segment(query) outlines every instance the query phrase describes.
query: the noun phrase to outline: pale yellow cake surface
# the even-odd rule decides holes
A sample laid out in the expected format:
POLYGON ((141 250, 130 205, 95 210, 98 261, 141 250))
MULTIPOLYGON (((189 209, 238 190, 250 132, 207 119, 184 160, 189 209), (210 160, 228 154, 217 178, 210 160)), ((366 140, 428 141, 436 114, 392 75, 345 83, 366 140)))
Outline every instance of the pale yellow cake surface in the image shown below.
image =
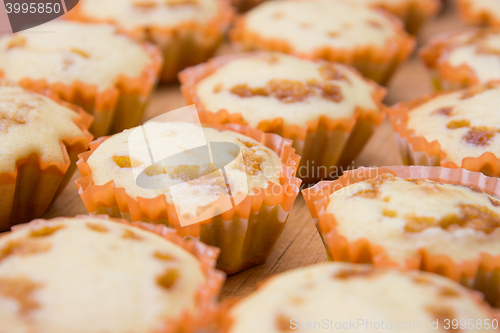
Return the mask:
POLYGON ((277 118, 283 118, 285 124, 297 124, 302 127, 309 121, 318 120, 320 116, 327 116, 333 119, 352 117, 357 109, 372 110, 378 110, 379 106, 374 98, 377 87, 366 80, 351 68, 344 65, 324 62, 314 62, 279 53, 263 52, 251 56, 233 60, 219 68, 213 73, 199 82, 196 87, 196 94, 204 109, 213 112, 217 112, 224 109, 231 113, 239 113, 250 126, 255 127, 262 121, 277 118))
POLYGON ((337 232, 351 242, 361 239, 367 239, 373 244, 383 247, 389 260, 402 264, 408 259, 416 256, 421 248, 425 248, 431 255, 446 254, 456 261, 476 260, 480 253, 488 253, 495 256, 500 255, 500 200, 465 186, 442 184, 426 180, 408 180, 384 174, 374 179, 353 184, 331 194, 327 211, 335 215, 337 232))
POLYGON ((79 116, 78 113, 53 101, 46 97, 23 89, 15 85, 4 81, 0 81, 0 173, 14 172, 16 168, 16 162, 34 153, 39 155, 43 161, 65 162, 61 139, 66 138, 82 136, 83 134, 79 127, 72 121, 79 116))
POLYGON ((307 54, 322 48, 346 49, 350 50, 354 48, 371 46, 376 47, 384 47, 388 41, 394 40, 401 32, 401 27, 379 11, 363 4, 354 1, 336 0, 280 0, 266 2, 253 9, 245 15, 245 30, 256 34, 262 38, 288 42, 296 52, 307 54))
MULTIPOLYGON (((125 131, 106 140, 95 150, 87 161, 91 169, 93 184, 103 185, 113 180, 116 187, 124 188, 126 193, 132 197, 153 198, 164 194, 169 203, 174 203, 180 207, 182 212, 194 212, 198 208, 214 203, 221 194, 226 194, 229 186, 234 197, 237 193, 250 194, 254 187, 266 188, 269 182, 280 184, 279 178, 282 168, 281 160, 275 152, 250 138, 231 131, 220 131, 210 128, 202 128, 189 123, 167 122, 149 122, 145 128, 149 139, 149 146, 153 153, 166 157, 172 156, 205 145, 209 142, 229 142, 237 144, 240 148, 240 153, 231 149, 220 154, 230 154, 232 162, 223 167, 227 177, 227 184, 220 169, 216 170, 210 165, 206 165, 206 161, 189 160, 188 156, 163 167, 155 172, 147 173, 147 183, 152 185, 153 189, 140 187, 136 182, 136 177, 152 164, 148 150, 141 146, 141 142, 129 139, 133 130, 125 131), (180 185, 179 190, 173 201, 170 185, 180 185), (168 177, 169 186, 161 187, 153 186, 165 183, 164 177, 168 177), (208 170, 213 177, 205 178, 203 171, 208 170)), ((215 161, 217 157, 212 156, 211 161, 215 161)), ((155 159, 155 163, 164 159, 155 159)))
POLYGON ((415 131, 414 136, 424 136, 428 142, 438 141, 441 146, 441 150, 447 154, 447 161, 451 161, 461 167, 462 160, 467 157, 479 157, 488 151, 500 158, 500 114, 497 109, 500 102, 500 86, 474 94, 473 91, 480 88, 474 88, 469 90, 447 93, 434 98, 409 111, 408 128, 415 131))
POLYGON ((26 78, 35 80, 40 79, 46 79, 49 83, 60 82, 69 85, 76 81, 91 85, 96 85, 99 91, 113 87, 118 77, 124 75, 132 78, 139 76, 151 60, 149 54, 142 45, 126 36, 118 33, 115 26, 104 24, 86 24, 60 20, 56 20, 20 33, 4 35, 0 39, 0 67, 6 79, 17 81, 26 78))
MULTIPOLYGON (((398 331, 412 333, 445 332, 446 318, 451 331, 451 321, 474 319, 475 324, 477 319, 482 323, 488 322, 491 329, 480 329, 488 332, 492 332, 490 314, 477 302, 465 288, 448 279, 430 273, 378 269, 367 265, 356 265, 341 263, 324 263, 290 271, 274 276, 256 291, 236 304, 229 312, 232 323, 229 333, 252 333, 257 332, 276 333, 300 331, 307 332, 362 332, 366 333, 398 331), (438 328, 428 327, 439 319, 438 328)), ((479 332, 475 329, 465 328, 459 332, 479 332)))
POLYGON ((206 279, 196 258, 178 246, 156 234, 123 224, 102 219, 80 217, 52 220, 24 227, 0 238, 0 333, 101 333, 105 332, 122 333, 138 333, 151 332, 160 326, 164 320, 177 318, 184 310, 194 310, 196 289, 202 285, 206 279))
POLYGON ((85 0, 80 2, 80 8, 86 16, 96 19, 105 20, 111 20, 128 29, 152 25, 163 27, 172 27, 189 22, 195 22, 201 24, 206 23, 217 15, 221 4, 219 0, 85 0))

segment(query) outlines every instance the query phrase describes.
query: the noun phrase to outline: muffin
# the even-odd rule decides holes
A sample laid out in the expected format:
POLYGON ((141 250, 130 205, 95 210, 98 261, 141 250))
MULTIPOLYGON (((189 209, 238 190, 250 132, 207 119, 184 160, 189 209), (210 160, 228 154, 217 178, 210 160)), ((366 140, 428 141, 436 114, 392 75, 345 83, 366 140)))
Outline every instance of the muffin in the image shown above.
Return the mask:
POLYGON ((469 24, 479 25, 500 26, 500 3, 495 0, 457 0, 457 4, 460 15, 465 22, 469 24))
POLYGON ((328 61, 344 63, 355 67, 365 76, 379 83, 386 83, 398 65, 408 58, 414 46, 414 39, 405 32, 400 21, 392 15, 355 1, 331 0, 283 0, 265 2, 239 18, 231 34, 232 40, 244 50, 269 50, 287 53, 310 59, 323 59, 328 61))
POLYGON ((437 90, 453 90, 467 88, 473 85, 480 84, 485 84, 491 81, 500 81, 500 27, 493 28, 470 28, 462 31, 440 34, 432 38, 428 44, 420 50, 420 55, 426 65, 431 71, 434 85, 437 90))
POLYGON ((12 225, 29 221, 42 215, 56 195, 68 182, 76 168, 77 155, 86 150, 92 137, 87 130, 92 118, 82 110, 50 99, 44 96, 24 89, 12 83, 5 81, 0 81, 0 232, 8 230, 12 225))
POLYGON ((104 24, 86 24, 64 21, 53 21, 28 31, 0 36, 0 77, 17 82, 25 88, 44 93, 49 91, 61 99, 81 107, 95 117, 90 131, 97 137, 107 134, 110 130, 114 132, 138 125, 145 107, 155 85, 161 65, 161 57, 158 50, 153 45, 141 44, 118 32, 115 26, 104 24), (34 33, 42 30, 44 33, 34 33))
POLYGON ((354 70, 345 65, 323 61, 313 61, 273 52, 256 53, 222 56, 200 65, 186 69, 179 76, 182 83, 181 89, 188 104, 195 104, 202 122, 219 124, 230 123, 248 124, 265 132, 271 132, 293 140, 293 146, 302 158, 298 171, 298 176, 308 182, 338 176, 337 172, 338 166, 349 165, 366 143, 375 129, 384 120, 383 106, 381 102, 385 95, 385 90, 374 83, 365 79, 354 70))
POLYGON ((403 21, 406 30, 412 34, 416 34, 424 22, 430 18, 434 17, 440 10, 441 6, 441 0, 354 0, 356 1, 368 4, 368 5, 386 10, 393 14, 403 21))
POLYGON ((211 57, 222 41, 225 32, 231 21, 233 13, 228 0, 81 0, 77 6, 64 17, 68 19, 89 22, 112 22, 136 38, 156 44, 163 54, 164 63, 161 77, 161 81, 172 81, 176 80, 178 72, 186 67, 202 62, 211 57))
POLYGON ((0 320, 3 332, 77 333, 126 332, 172 332, 186 321, 196 323, 213 304, 224 280, 223 274, 213 269, 218 250, 192 240, 184 240, 174 232, 161 227, 152 230, 140 225, 131 225, 122 220, 112 220, 102 217, 79 216, 75 218, 59 218, 51 220, 36 220, 20 227, 0 238, 0 320))
POLYGON ((399 104, 388 110, 390 118, 398 139, 401 152, 405 164, 435 166, 439 165, 450 168, 460 167, 473 171, 479 171, 491 176, 500 176, 500 120, 496 105, 500 102, 500 85, 491 83, 472 87, 468 89, 429 96, 411 102, 399 104))
POLYGON ((438 273, 484 293, 488 301, 495 306, 500 306, 500 285, 498 281, 500 266, 500 180, 462 169, 450 169, 439 167, 402 167, 362 168, 348 172, 335 182, 322 182, 302 192, 332 260, 416 269, 438 273))
POLYGON ((378 268, 367 265, 356 265, 344 263, 323 263, 286 272, 272 277, 254 292, 224 312, 224 317, 228 323, 226 333, 243 333, 256 332, 277 333, 300 329, 315 332, 325 331, 360 332, 392 331, 399 330, 422 333, 450 330, 464 332, 478 332, 475 327, 481 327, 481 331, 496 332, 498 321, 493 315, 491 309, 466 289, 451 281, 433 274, 414 271, 410 272, 378 268), (473 329, 466 327, 469 319, 474 320, 473 329))
POLYGON ((269 255, 280 235, 299 190, 300 180, 294 177, 299 157, 293 153, 290 142, 274 135, 236 125, 219 126, 219 129, 198 127, 192 123, 174 122, 148 122, 145 126, 94 142, 91 146, 91 151, 81 155, 78 165, 82 178, 77 180, 80 195, 88 211, 93 214, 105 213, 114 216, 121 216, 132 221, 143 221, 167 225, 178 230, 181 234, 199 238, 204 243, 221 248, 218 266, 230 275, 263 262, 269 255), (143 148, 136 142, 137 134, 142 135, 143 131, 148 134, 149 148, 143 148), (204 147, 205 141, 211 144, 210 152, 205 152, 190 147, 204 147), (151 164, 149 150, 153 156, 162 156, 166 158, 155 158, 158 162, 151 164), (137 147, 141 147, 140 153, 135 153, 137 147))

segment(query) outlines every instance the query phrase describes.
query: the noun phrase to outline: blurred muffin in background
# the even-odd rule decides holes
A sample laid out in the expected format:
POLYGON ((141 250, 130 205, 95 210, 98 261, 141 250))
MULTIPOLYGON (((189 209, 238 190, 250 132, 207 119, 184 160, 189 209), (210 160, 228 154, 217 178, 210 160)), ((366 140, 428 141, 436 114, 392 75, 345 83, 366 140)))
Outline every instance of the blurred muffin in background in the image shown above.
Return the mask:
POLYGON ((89 22, 109 22, 114 23, 137 39, 155 43, 163 53, 164 63, 160 81, 172 81, 176 80, 178 72, 184 68, 204 61, 211 57, 221 43, 232 18, 233 12, 228 0, 81 0, 77 6, 64 17, 68 19, 89 22))
POLYGON ((306 330, 310 332, 332 331, 351 332, 368 332, 400 330, 410 333, 430 333, 439 330, 446 331, 445 327, 465 333, 478 332, 475 328, 467 328, 467 319, 472 318, 479 323, 488 323, 481 328, 487 332, 497 332, 498 322, 491 309, 466 289, 452 281, 433 274, 417 272, 407 272, 389 269, 375 268, 369 265, 357 265, 342 263, 324 263, 297 269, 276 275, 270 278, 255 291, 224 311, 222 323, 224 333, 247 333, 260 332, 273 333, 292 332, 296 330, 306 330))
POLYGON ((457 0, 457 5, 460 15, 465 22, 469 24, 477 25, 500 26, 500 3, 496 0, 457 0))
POLYGON ((182 85, 181 89, 188 104, 196 104, 201 122, 214 124, 235 123, 245 124, 263 131, 278 134, 293 141, 293 146, 302 158, 298 171, 298 176, 307 182, 337 177, 342 173, 339 167, 349 166, 384 118, 382 101, 386 90, 361 76, 356 70, 346 65, 319 60, 313 61, 275 52, 256 52, 217 57, 208 62, 187 69, 179 75, 182 85))
POLYGON ((127 36, 118 32, 116 27, 108 24, 87 24, 58 20, 27 31, 0 37, 0 77, 17 82, 23 87, 42 93, 49 93, 65 101, 80 106, 94 117, 90 131, 97 137, 138 125, 153 89, 157 81, 162 61, 159 51, 152 45, 139 43, 127 36))
POLYGON ((283 0, 265 2, 238 18, 231 33, 232 41, 246 51, 257 50, 267 50, 283 52, 309 59, 323 59, 328 61, 345 63, 356 68, 365 76, 381 84, 386 84, 398 65, 407 59, 414 47, 414 39, 405 32, 400 20, 388 13, 355 1, 333 0, 283 0))
MULTIPOLYGON (((24 89, 14 84, 0 79, 0 232, 8 230, 13 225, 27 222, 42 215, 59 192, 66 185, 76 169, 77 156, 88 149, 92 136, 87 130, 93 118, 79 108, 52 100, 42 95, 24 89)), ((0 252, 0 262, 2 257, 2 252, 0 252)))
POLYGON ((426 65, 431 71, 434 87, 438 90, 453 90, 467 88, 476 84, 485 84, 491 81, 500 81, 500 27, 493 27, 491 28, 469 28, 465 30, 444 33, 434 36, 427 45, 420 50, 420 55, 426 65))
POLYGON ((388 110, 392 125, 396 133, 404 163, 410 165, 442 166, 452 168, 460 167, 472 171, 478 171, 490 176, 500 177, 500 114, 497 109, 500 102, 500 83, 490 83, 472 87, 466 90, 455 91, 428 96, 409 102, 397 104, 388 110))
POLYGON ((113 220, 102 217, 79 216, 75 218, 60 218, 49 220, 36 220, 0 237, 0 318, 2 332, 81 333, 179 332, 178 328, 188 323, 193 327, 215 303, 225 276, 213 268, 218 251, 197 241, 183 239, 173 231, 161 226, 131 225, 122 220, 113 220))
POLYGON ((441 6, 440 0, 352 0, 360 2, 389 11, 403 21, 406 30, 412 34, 416 34, 424 23, 429 19, 437 15, 440 10, 441 6))

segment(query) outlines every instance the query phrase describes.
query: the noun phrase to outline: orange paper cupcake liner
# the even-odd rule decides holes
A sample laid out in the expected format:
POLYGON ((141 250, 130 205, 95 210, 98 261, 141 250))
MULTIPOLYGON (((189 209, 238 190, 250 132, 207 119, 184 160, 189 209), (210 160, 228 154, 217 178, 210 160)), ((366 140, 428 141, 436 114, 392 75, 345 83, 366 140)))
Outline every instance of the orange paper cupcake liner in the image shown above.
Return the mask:
POLYGON ((468 24, 475 25, 496 26, 500 26, 500 18, 494 15, 486 10, 475 10, 472 3, 476 0, 456 0, 457 6, 461 18, 468 24))
MULTIPOLYGON (((327 116, 321 116, 316 120, 307 122, 304 126, 293 124, 285 124, 282 117, 261 121, 256 128, 265 132, 277 134, 293 141, 293 147, 301 158, 301 162, 298 171, 298 177, 309 183, 321 179, 332 178, 330 174, 335 173, 334 177, 337 176, 337 167, 349 165, 362 149, 378 125, 382 123, 385 118, 385 113, 379 110, 386 109, 382 102, 387 90, 370 81, 375 90, 371 98, 378 104, 378 109, 367 109, 357 108, 353 116, 349 119, 345 118, 334 119, 327 116)), ((208 124, 222 124, 231 123, 248 125, 241 113, 229 113, 226 109, 218 110, 207 110, 197 95, 197 84, 226 64, 237 59, 254 56, 256 53, 243 53, 216 57, 205 63, 186 69, 178 75, 182 85, 181 89, 187 104, 195 104, 201 121, 208 124)))
POLYGON ((15 224, 24 223, 41 216, 46 210, 50 204, 69 181, 76 169, 76 163, 79 154, 87 150, 93 137, 87 130, 93 118, 78 107, 56 100, 59 104, 72 109, 79 114, 73 121, 83 132, 83 136, 69 137, 62 138, 60 144, 64 157, 64 162, 44 161, 36 152, 16 161, 16 167, 14 172, 6 173, 0 173, 0 231, 5 231, 15 224))
POLYGON ((80 155, 77 164, 82 177, 76 181, 80 195, 88 211, 92 214, 106 214, 116 217, 122 217, 132 221, 141 221, 167 225, 176 229, 180 234, 199 238, 204 243, 221 248, 218 267, 227 273, 232 274, 261 263, 269 256, 282 231, 300 188, 301 180, 294 177, 300 158, 292 147, 290 141, 273 134, 266 134, 261 131, 237 124, 211 126, 220 130, 231 130, 249 136, 276 152, 281 158, 283 165, 279 185, 269 182, 267 189, 257 188, 241 202, 230 210, 211 218, 196 224, 182 227, 178 218, 175 205, 167 202, 164 195, 149 199, 140 197, 136 200, 128 195, 124 188, 117 188, 112 181, 104 185, 93 185, 91 170, 87 162, 88 158, 106 138, 102 138, 90 144, 91 150, 80 155))
POLYGON ((388 114, 397 138, 402 158, 405 165, 441 166, 448 168, 463 168, 472 171, 481 172, 489 176, 493 176, 500 177, 500 158, 496 157, 493 153, 487 152, 478 157, 467 157, 463 159, 461 165, 458 165, 454 162, 447 160, 447 156, 445 152, 441 150, 441 146, 437 141, 429 142, 423 136, 414 136, 414 130, 408 128, 408 113, 413 109, 437 96, 444 94, 442 93, 435 93, 410 102, 402 103, 398 104, 393 107, 388 109, 388 114))
POLYGON ((404 23, 406 31, 413 35, 417 33, 426 20, 436 15, 441 10, 441 4, 440 0, 409 0, 405 2, 391 3, 384 3, 376 4, 378 8, 383 8, 398 17, 404 23))
MULTIPOLYGON (((231 22, 234 12, 228 0, 217 0, 219 4, 219 9, 216 15, 208 21, 202 24, 195 21, 187 21, 175 26, 168 26, 150 25, 137 27, 125 32, 136 39, 151 42, 160 49, 163 59, 163 68, 161 72, 160 79, 163 83, 177 80, 177 73, 185 68, 202 62, 210 58, 215 52, 223 40, 224 34, 231 22)), ((103 22, 117 24, 112 20, 99 20, 86 15, 79 4, 73 9, 65 15, 65 19, 87 22, 101 23, 103 22)))
MULTIPOLYGON (((302 192, 310 212, 323 239, 330 260, 357 263, 369 263, 377 266, 400 267, 402 266, 388 257, 383 244, 376 244, 365 238, 354 241, 350 241, 337 230, 336 225, 335 214, 325 212, 329 204, 329 197, 332 193, 350 185, 366 180, 375 178, 381 174, 388 173, 401 178, 424 179, 443 183, 464 185, 479 188, 488 194, 500 197, 500 179, 486 176, 477 172, 472 172, 462 169, 450 169, 441 167, 407 166, 399 166, 397 167, 363 168, 350 171, 335 181, 324 181, 302 192)), ((457 262, 446 254, 432 254, 422 247, 416 257, 408 258, 401 268, 427 271, 442 275, 461 283, 465 286, 484 293, 487 301, 494 306, 500 306, 500 256, 495 256, 485 253, 478 253, 477 260, 457 262)))
POLYGON ((338 62, 353 66, 359 70, 363 76, 371 79, 380 84, 386 84, 398 66, 410 56, 415 46, 415 40, 404 31, 401 22, 396 18, 382 10, 379 11, 393 22, 397 28, 398 36, 392 40, 388 41, 383 47, 378 47, 370 46, 347 49, 334 48, 330 47, 321 47, 309 53, 305 53, 294 50, 293 46, 284 40, 264 38, 253 32, 246 30, 245 16, 238 17, 235 22, 234 27, 230 34, 232 41, 240 45, 244 51, 264 50, 275 51, 291 54, 306 59, 322 59, 332 62, 338 62))
MULTIPOLYGON (((115 86, 99 91, 97 85, 87 84, 78 80, 69 85, 59 82, 49 82, 45 79, 33 79, 26 77, 17 82, 24 88, 43 94, 48 95, 79 106, 93 116, 93 122, 89 130, 96 138, 112 132, 119 132, 138 125, 157 81, 158 75, 162 65, 162 58, 159 52, 153 45, 143 44, 144 48, 148 53, 152 61, 145 67, 140 75, 136 77, 121 75, 115 80, 115 86)), ((0 69, 0 79, 4 76, 0 69)))
MULTIPOLYGON (((192 312, 186 311, 177 319, 170 319, 165 321, 154 333, 190 333, 201 332, 197 329, 208 329, 212 324, 212 319, 218 308, 217 300, 225 280, 225 274, 214 268, 220 251, 220 249, 206 245, 195 239, 183 237, 173 229, 167 227, 162 225, 155 225, 139 222, 131 223, 122 219, 115 219, 111 218, 107 215, 89 216, 85 215, 79 215, 74 218, 97 219, 95 220, 104 219, 146 230, 159 235, 168 241, 180 247, 191 254, 198 260, 200 267, 206 278, 206 282, 196 290, 196 310, 192 312)), ((64 217, 47 220, 38 219, 25 224, 15 226, 12 230, 16 230, 25 227, 54 221, 68 219, 64 217)))

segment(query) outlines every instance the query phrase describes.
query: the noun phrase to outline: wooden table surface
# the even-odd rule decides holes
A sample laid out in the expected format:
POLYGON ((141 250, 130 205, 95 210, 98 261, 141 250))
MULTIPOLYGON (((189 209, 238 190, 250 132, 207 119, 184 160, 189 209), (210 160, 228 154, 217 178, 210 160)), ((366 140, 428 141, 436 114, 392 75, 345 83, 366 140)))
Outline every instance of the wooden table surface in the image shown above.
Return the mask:
MULTIPOLYGON (((299 194, 282 235, 272 253, 265 263, 237 274, 228 277, 222 292, 221 299, 229 299, 235 297, 241 297, 254 290, 259 283, 267 277, 277 273, 327 260, 324 248, 312 220, 303 198, 299 194)), ((388 86, 388 93, 385 103, 391 105, 397 102, 409 100, 428 93, 432 92, 429 75, 427 71, 419 59, 415 55, 409 61, 400 67, 388 86)), ((377 166, 398 165, 402 164, 397 148, 396 142, 389 122, 386 120, 373 136, 361 154, 354 162, 354 166, 377 166)), ((177 84, 159 86, 143 118, 144 122, 158 115, 185 105, 177 84)), ((74 216, 80 214, 88 214, 80 199, 74 182, 79 176, 78 171, 70 183, 44 216, 44 218, 53 218, 59 216, 74 216)), ((423 28, 418 37, 419 45, 424 44, 432 34, 457 29, 464 26, 458 19, 454 10, 450 8, 437 19, 430 22, 423 28)), ((223 52, 228 52, 225 47, 223 52)))

